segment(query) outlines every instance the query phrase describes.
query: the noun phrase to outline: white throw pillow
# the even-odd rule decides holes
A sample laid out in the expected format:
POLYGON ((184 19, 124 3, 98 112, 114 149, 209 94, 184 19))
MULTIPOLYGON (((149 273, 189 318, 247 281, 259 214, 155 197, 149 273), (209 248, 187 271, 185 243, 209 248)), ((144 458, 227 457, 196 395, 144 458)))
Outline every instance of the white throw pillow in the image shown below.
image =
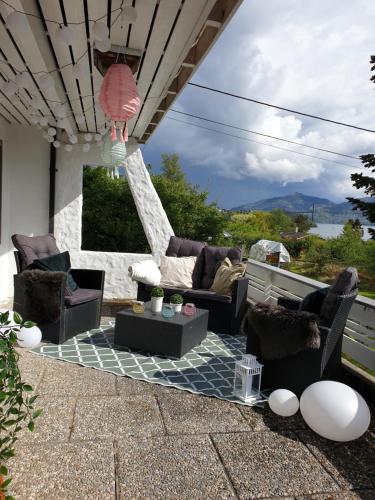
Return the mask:
POLYGON ((150 259, 134 263, 128 268, 130 278, 134 281, 137 281, 149 285, 155 286, 159 286, 161 278, 161 274, 159 268, 154 260, 150 259))
POLYGON ((197 257, 193 256, 189 257, 171 257, 161 256, 160 265, 161 279, 160 286, 183 288, 192 289, 192 275, 195 265, 197 257))

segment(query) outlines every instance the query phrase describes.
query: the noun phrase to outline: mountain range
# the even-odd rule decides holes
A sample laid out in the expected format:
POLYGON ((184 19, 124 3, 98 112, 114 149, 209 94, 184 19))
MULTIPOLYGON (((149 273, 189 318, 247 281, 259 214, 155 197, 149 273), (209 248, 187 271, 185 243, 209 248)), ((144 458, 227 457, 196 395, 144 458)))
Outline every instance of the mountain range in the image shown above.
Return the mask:
MULTIPOLYGON (((310 215, 314 206, 314 221, 320 223, 331 223, 344 224, 349 218, 353 219, 358 218, 362 224, 369 224, 369 222, 358 210, 354 211, 352 209, 353 205, 349 202, 335 203, 328 199, 306 195, 296 192, 284 196, 269 198, 245 204, 232 208, 231 211, 240 211, 244 212, 251 211, 269 211, 273 209, 282 209, 286 212, 295 213, 307 212, 306 215, 310 215)), ((363 198, 365 201, 374 202, 373 198, 363 198)))

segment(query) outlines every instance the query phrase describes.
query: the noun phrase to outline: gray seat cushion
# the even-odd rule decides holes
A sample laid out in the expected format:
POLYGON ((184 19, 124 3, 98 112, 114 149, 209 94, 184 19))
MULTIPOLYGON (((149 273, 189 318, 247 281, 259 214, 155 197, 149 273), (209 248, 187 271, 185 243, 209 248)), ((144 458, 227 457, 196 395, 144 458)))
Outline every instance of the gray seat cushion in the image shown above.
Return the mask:
POLYGON ((175 236, 171 236, 167 250, 165 255, 171 257, 182 257, 197 256, 196 264, 195 265, 192 276, 192 284, 193 288, 200 288, 204 264, 204 259, 202 251, 207 244, 203 242, 180 238, 175 236))
POLYGON ((48 234, 40 236, 35 236, 31 237, 19 234, 15 234, 11 236, 13 244, 20 253, 21 261, 21 269, 23 270, 37 259, 41 259, 47 257, 60 253, 60 251, 57 246, 55 238, 52 234, 48 234))
POLYGON ((93 300, 101 298, 102 290, 90 289, 79 288, 70 294, 72 295, 65 296, 65 304, 70 307, 76 305, 83 303, 89 302, 93 300))
POLYGON ((220 265, 225 258, 229 258, 233 266, 234 265, 240 263, 241 259, 241 249, 237 247, 221 247, 207 246, 203 249, 204 263, 203 276, 202 276, 200 288, 208 290, 210 289, 212 285, 217 271, 220 265))
POLYGON ((201 290, 195 289, 188 289, 184 295, 184 302, 191 300, 193 302, 198 299, 203 300, 214 301, 226 303, 231 303, 233 298, 229 295, 222 295, 211 291, 200 289, 201 290))
POLYGON ((323 301, 320 311, 320 320, 327 326, 331 326, 333 320, 336 314, 338 308, 341 302, 341 297, 356 291, 358 287, 358 273, 355 267, 348 267, 338 275, 334 284, 330 287, 326 296, 323 301))

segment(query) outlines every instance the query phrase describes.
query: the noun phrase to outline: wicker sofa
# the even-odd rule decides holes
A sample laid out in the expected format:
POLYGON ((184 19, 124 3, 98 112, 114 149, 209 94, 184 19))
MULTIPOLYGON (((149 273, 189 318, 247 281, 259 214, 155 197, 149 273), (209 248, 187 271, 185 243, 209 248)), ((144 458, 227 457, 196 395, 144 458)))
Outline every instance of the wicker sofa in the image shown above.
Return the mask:
MULTIPOLYGON (((196 256, 197 260, 193 273, 193 289, 169 288, 164 288, 165 300, 168 301, 169 297, 175 293, 181 294, 185 302, 192 302, 199 308, 209 310, 208 328, 212 331, 230 334, 239 334, 242 319, 246 310, 247 300, 248 279, 244 277, 235 281, 232 295, 220 295, 210 290, 217 270, 221 262, 228 257, 233 264, 241 262, 241 249, 231 247, 217 247, 209 246, 202 242, 184 239, 172 236, 165 255, 171 257, 181 257, 196 256)), ((137 300, 149 301, 153 286, 138 283, 137 300)))

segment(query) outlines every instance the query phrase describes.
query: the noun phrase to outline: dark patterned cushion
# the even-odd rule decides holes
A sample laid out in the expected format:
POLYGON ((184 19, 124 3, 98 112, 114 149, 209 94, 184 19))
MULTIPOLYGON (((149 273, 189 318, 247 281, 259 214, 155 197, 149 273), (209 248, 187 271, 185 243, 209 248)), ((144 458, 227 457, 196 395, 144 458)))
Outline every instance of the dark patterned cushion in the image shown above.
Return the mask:
POLYGON ((338 308, 341 302, 341 297, 357 290, 358 286, 358 273, 356 269, 352 267, 348 267, 338 275, 334 284, 330 287, 321 307, 320 314, 320 318, 325 326, 330 326, 336 314, 338 308))
POLYGON ((175 236, 171 236, 167 250, 165 255, 169 257, 182 257, 197 256, 196 264, 195 265, 192 276, 192 282, 193 288, 200 288, 204 264, 203 255, 202 249, 206 246, 206 243, 197 241, 180 238, 175 236))
POLYGON ((51 234, 31 237, 17 234, 12 235, 12 243, 20 253, 21 261, 21 269, 23 270, 33 262, 34 260, 43 258, 60 253, 60 251, 57 247, 55 237, 51 234))
POLYGON ((241 249, 237 247, 219 247, 207 246, 203 249, 204 263, 203 276, 201 282, 201 286, 200 288, 208 290, 210 289, 213 283, 216 273, 222 262, 225 258, 229 258, 233 266, 241 262, 241 249))
POLYGON ((60 253, 47 257, 40 259, 35 259, 28 269, 36 269, 48 271, 61 271, 67 273, 67 285, 66 294, 71 296, 71 292, 74 292, 78 287, 76 283, 71 274, 71 265, 70 256, 68 251, 60 253))

